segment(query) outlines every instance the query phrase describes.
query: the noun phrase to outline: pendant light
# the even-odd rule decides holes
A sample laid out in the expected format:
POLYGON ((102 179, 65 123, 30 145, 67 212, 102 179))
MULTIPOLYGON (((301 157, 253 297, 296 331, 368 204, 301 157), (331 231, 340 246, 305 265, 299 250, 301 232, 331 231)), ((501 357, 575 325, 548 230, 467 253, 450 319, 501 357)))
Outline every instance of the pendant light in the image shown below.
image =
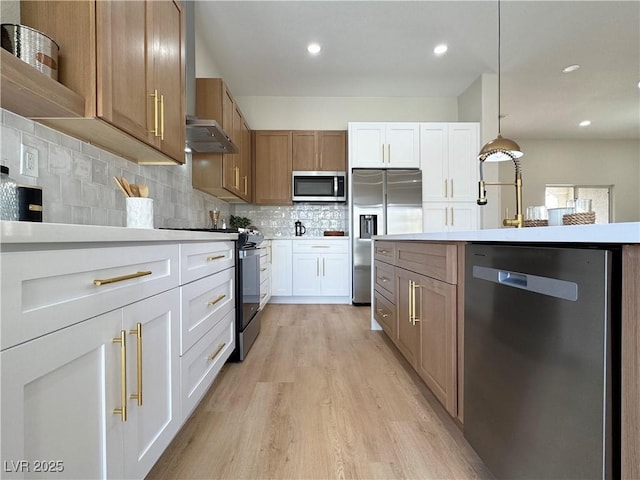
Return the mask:
POLYGON ((498 133, 497 137, 484 145, 478 155, 479 162, 497 162, 517 159, 524 155, 517 143, 511 139, 502 137, 501 132, 501 40, 501 17, 500 0, 498 0, 498 133))

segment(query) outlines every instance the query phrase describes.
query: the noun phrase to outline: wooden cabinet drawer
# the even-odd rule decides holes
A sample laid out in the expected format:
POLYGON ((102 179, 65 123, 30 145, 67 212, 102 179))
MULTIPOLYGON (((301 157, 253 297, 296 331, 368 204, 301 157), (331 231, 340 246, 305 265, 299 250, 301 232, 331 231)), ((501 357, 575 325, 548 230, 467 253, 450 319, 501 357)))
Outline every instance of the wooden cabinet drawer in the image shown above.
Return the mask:
POLYGON ((395 302, 395 266, 379 261, 374 261, 374 273, 375 289, 383 293, 386 297, 395 302))
POLYGON ((215 379, 220 370, 235 348, 235 311, 232 310, 214 327, 199 340, 181 359, 180 367, 181 373, 182 408, 182 417, 184 421, 197 405, 215 379))
POLYGON ((374 258, 375 260, 391 264, 395 264, 395 258, 396 242, 392 242, 380 241, 376 240, 374 243, 374 258))
POLYGON ((143 244, 145 245, 51 250, 38 250, 2 253, 2 316, 1 349, 6 348, 151 296, 178 286, 178 268, 179 250, 177 245, 143 244))
POLYGON ((395 343, 397 339, 397 323, 396 306, 383 296, 379 291, 374 291, 374 317, 388 337, 395 343))
POLYGON ((348 253, 348 239, 330 240, 324 240, 320 239, 316 240, 299 240, 297 239, 292 241, 292 253, 312 253, 316 254, 337 253, 348 253))
POLYGON ((396 266, 439 280, 452 284, 457 284, 457 246, 454 244, 443 244, 411 241, 413 242, 396 242, 396 266))
POLYGON ((227 269, 215 274, 201 279, 181 287, 181 341, 180 354, 182 355, 192 347, 198 340, 230 311, 235 308, 235 269, 227 269))
POLYGON ((180 281, 180 285, 185 284, 198 279, 234 266, 235 258, 235 246, 234 242, 228 241, 211 241, 213 242, 191 243, 180 244, 180 258, 181 262, 180 281))

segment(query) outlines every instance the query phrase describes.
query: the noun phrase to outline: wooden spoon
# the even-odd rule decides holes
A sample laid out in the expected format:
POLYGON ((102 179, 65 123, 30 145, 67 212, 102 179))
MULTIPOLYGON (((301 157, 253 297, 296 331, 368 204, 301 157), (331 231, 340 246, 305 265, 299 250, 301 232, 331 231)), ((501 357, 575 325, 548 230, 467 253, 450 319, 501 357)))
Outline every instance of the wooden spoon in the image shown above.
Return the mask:
POLYGON ((116 175, 113 178, 116 183, 121 191, 122 191, 124 195, 128 197, 129 195, 128 193, 123 186, 123 185, 116 175))
POLYGON ((129 197, 133 197, 134 195, 132 191, 129 183, 124 176, 119 178, 121 179, 120 180, 124 189, 127 193, 129 197))
POLYGON ((149 189, 147 185, 145 184, 141 184, 139 185, 138 185, 140 197, 147 198, 149 194, 149 189))
POLYGON ((138 197, 142 196, 140 194, 139 188, 137 184, 131 184, 129 185, 132 192, 135 197, 138 197))

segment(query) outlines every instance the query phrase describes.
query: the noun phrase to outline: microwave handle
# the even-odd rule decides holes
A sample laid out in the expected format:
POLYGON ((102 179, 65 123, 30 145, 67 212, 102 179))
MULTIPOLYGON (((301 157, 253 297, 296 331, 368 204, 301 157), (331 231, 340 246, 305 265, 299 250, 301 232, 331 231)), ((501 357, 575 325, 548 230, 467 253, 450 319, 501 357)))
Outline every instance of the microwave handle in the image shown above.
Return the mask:
POLYGON ((335 176, 334 177, 333 185, 334 197, 337 197, 338 195, 338 178, 339 177, 335 176))

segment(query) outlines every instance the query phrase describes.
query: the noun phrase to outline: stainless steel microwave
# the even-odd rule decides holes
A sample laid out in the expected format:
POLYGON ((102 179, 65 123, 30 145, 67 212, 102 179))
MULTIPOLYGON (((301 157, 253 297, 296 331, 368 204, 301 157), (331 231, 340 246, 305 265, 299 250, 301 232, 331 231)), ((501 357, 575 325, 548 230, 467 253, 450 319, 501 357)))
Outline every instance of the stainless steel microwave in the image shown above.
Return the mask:
POLYGON ((346 172, 308 171, 292 171, 292 201, 297 202, 346 202, 346 172))

